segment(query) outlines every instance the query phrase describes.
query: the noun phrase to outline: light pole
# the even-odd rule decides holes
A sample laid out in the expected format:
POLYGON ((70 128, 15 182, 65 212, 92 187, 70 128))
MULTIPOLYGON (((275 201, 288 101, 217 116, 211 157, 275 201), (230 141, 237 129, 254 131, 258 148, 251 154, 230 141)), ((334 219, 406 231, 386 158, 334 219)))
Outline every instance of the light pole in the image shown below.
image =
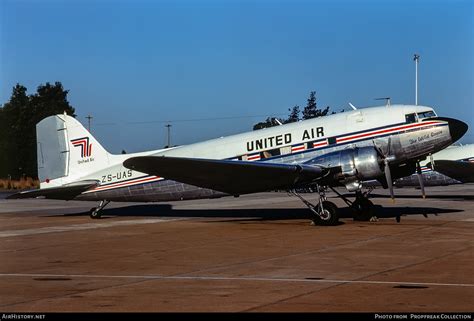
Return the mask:
POLYGON ((93 117, 89 115, 84 118, 88 119, 88 130, 90 133, 91 121, 91 120, 93 117))
POLYGON ((418 105, 418 62, 420 57, 418 54, 414 54, 415 68, 415 105, 418 105))

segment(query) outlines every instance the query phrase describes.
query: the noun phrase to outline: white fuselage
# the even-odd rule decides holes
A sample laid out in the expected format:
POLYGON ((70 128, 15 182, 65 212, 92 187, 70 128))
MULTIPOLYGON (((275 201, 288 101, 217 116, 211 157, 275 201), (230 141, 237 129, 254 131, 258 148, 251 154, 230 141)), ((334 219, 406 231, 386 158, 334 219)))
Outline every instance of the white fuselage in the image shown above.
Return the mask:
POLYGON ((300 163, 332 151, 349 147, 375 145, 383 150, 389 150, 399 162, 415 158, 423 159, 428 154, 444 148, 451 143, 447 124, 438 121, 422 120, 424 113, 429 113, 431 117, 435 116, 432 108, 424 106, 402 105, 375 107, 349 111, 327 116, 239 134, 172 148, 133 154, 113 155, 106 153, 89 133, 80 132, 75 120, 67 118, 65 122, 67 128, 75 128, 68 131, 67 140, 71 141, 81 135, 90 136, 92 155, 79 154, 79 148, 68 148, 68 175, 47 181, 41 177, 41 188, 53 187, 84 180, 98 180, 100 185, 84 194, 93 193, 100 199, 97 193, 145 184, 150 184, 164 179, 128 169, 121 164, 128 158, 138 156, 164 156, 213 159, 237 159, 245 161, 264 161, 289 164, 300 163))

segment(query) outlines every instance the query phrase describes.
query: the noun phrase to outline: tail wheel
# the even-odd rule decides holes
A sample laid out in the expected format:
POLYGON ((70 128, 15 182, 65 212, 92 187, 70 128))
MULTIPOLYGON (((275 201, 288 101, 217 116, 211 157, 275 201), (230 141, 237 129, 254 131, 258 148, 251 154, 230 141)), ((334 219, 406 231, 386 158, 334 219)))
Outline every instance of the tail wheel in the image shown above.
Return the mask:
POLYGON ((100 211, 95 207, 94 207, 90 209, 90 217, 93 219, 99 219, 101 216, 100 211))
POLYGON ((323 208, 323 212, 321 214, 319 206, 315 206, 319 213, 320 211, 319 215, 316 215, 315 218, 314 222, 318 225, 326 226, 330 226, 337 225, 339 221, 338 210, 337 206, 333 203, 329 201, 323 201, 322 204, 323 208))

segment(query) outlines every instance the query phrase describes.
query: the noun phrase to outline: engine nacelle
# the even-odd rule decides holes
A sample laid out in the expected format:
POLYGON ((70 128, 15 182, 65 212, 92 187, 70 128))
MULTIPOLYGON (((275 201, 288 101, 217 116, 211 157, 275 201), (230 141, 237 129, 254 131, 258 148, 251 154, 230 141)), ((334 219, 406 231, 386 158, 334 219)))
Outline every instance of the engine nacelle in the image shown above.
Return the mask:
POLYGON ((315 158, 307 162, 308 165, 318 165, 330 168, 340 168, 340 172, 337 173, 335 178, 345 185, 349 191, 355 191, 361 188, 361 181, 366 180, 375 179, 383 175, 383 161, 381 157, 374 147, 355 147, 341 150, 329 153, 315 158))

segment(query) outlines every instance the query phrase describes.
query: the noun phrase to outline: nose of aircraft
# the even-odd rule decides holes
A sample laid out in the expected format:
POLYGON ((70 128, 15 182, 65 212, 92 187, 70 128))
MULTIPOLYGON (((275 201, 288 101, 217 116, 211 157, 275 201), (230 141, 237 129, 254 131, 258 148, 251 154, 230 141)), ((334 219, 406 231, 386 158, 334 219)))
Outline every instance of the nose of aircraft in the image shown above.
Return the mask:
POLYGON ((450 118, 446 118, 445 120, 447 121, 449 125, 449 129, 451 137, 453 143, 460 139, 467 131, 468 129, 468 125, 462 121, 456 119, 450 118))
POLYGON ((449 129, 452 142, 453 143, 460 139, 467 131, 468 129, 468 125, 462 121, 453 118, 443 117, 435 117, 437 118, 432 118, 429 120, 439 120, 447 122, 449 126, 449 129))

